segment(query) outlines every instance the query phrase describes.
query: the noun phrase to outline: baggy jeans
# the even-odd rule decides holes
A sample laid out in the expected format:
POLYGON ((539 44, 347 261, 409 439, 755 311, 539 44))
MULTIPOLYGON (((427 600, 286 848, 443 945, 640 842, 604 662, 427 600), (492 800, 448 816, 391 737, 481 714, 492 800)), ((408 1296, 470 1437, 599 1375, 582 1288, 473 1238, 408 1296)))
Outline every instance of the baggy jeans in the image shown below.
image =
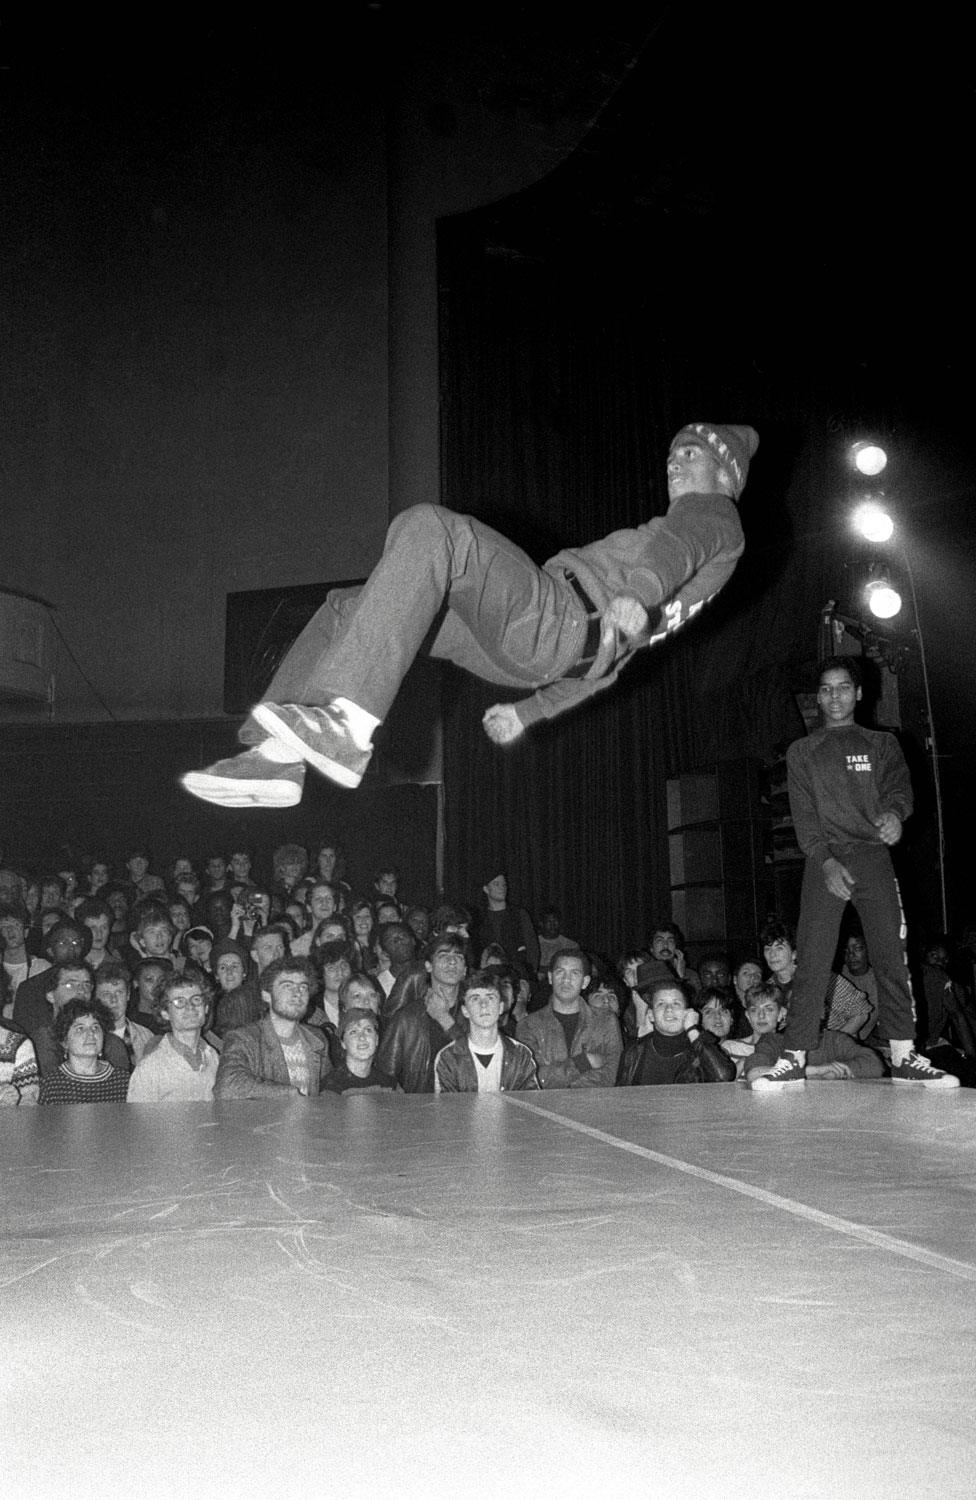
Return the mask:
MULTIPOLYGON (((266 701, 321 706, 338 696, 346 697, 383 721, 406 673, 426 640, 430 655, 450 661, 485 680, 528 690, 560 678, 581 658, 586 631, 586 613, 572 587, 563 578, 537 567, 520 548, 481 522, 426 503, 411 508, 396 517, 389 528, 382 557, 362 588, 333 590, 286 654, 265 693, 266 701)), ((238 734, 244 744, 260 743, 266 733, 249 717, 238 734)))

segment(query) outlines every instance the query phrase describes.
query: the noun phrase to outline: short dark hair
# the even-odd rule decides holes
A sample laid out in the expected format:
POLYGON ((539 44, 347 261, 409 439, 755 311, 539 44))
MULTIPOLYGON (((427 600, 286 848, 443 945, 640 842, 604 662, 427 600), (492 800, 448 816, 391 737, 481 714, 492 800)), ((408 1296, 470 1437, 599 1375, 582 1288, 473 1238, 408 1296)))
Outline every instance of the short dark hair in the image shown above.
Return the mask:
POLYGON ((64 972, 81 970, 87 973, 92 980, 94 989, 95 972, 82 958, 65 960, 54 964, 43 973, 43 989, 46 997, 52 995, 56 989, 64 972))
POLYGON ((111 922, 115 918, 107 902, 100 897, 88 897, 81 901, 74 911, 74 916, 77 921, 84 922, 89 918, 93 919, 101 917, 107 918, 111 922))
POLYGON ((795 943, 795 934, 793 928, 776 914, 771 914, 766 918, 759 935, 760 945, 763 950, 773 942, 785 941, 792 947, 795 943))
POLYGON ((83 922, 76 921, 73 917, 62 917, 50 928, 45 936, 43 945, 46 954, 50 956, 56 936, 65 931, 71 931, 80 935, 82 942, 82 955, 87 954, 92 944, 92 932, 83 922))
POLYGON ((462 1004, 467 994, 474 990, 490 989, 498 994, 500 999, 504 1000, 501 988, 499 971, 495 968, 488 967, 474 970, 461 981, 458 991, 458 1006, 462 1004))
POLYGON ((284 958, 273 960, 260 975, 259 982, 261 993, 271 995, 274 980, 282 974, 300 974, 308 980, 310 986, 314 987, 317 981, 313 965, 306 959, 300 956, 291 956, 286 954, 284 958))
POLYGON ((423 953, 424 960, 429 962, 438 951, 456 951, 467 957, 467 944, 464 938, 453 932, 443 932, 430 938, 424 948, 423 953))
POLYGON ((663 975, 652 980, 647 987, 640 992, 650 1009, 657 995, 663 992, 676 990, 683 996, 686 1006, 690 1006, 693 1002, 693 992, 690 986, 683 980, 673 976, 663 975))
POLYGON ((119 961, 104 961, 95 972, 94 980, 95 994, 103 983, 125 983, 127 992, 131 986, 131 974, 126 965, 119 961))
POLYGON ((863 671, 857 658, 850 655, 833 655, 822 660, 818 666, 817 681, 818 687, 822 684, 825 674, 830 671, 843 671, 848 674, 855 688, 863 687, 863 671))
POLYGON ((557 962, 562 958, 570 956, 581 960, 584 974, 590 977, 592 973, 592 963, 587 953, 576 945, 566 945, 557 949, 550 958, 547 971, 551 974, 557 962))

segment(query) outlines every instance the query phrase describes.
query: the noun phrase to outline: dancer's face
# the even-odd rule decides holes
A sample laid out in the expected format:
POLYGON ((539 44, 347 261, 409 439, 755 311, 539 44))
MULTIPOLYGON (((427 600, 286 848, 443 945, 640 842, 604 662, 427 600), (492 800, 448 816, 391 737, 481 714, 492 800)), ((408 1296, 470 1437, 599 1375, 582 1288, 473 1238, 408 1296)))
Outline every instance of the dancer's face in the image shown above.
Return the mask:
POLYGON ((720 472, 719 467, 711 453, 701 443, 686 440, 672 448, 669 454, 667 464, 668 491, 669 499, 673 501, 688 493, 714 493, 718 487, 717 478, 720 472))

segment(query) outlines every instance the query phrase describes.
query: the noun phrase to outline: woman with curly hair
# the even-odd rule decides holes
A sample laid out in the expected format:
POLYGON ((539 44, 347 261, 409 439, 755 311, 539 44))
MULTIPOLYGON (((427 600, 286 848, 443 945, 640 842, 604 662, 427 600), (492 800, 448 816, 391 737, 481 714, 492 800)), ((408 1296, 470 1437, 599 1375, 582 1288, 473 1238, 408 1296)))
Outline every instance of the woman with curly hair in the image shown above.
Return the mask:
POLYGON ((107 1008, 97 999, 78 998, 67 1002, 55 1016, 53 1025, 54 1039, 65 1056, 56 1070, 42 1077, 39 1101, 40 1105, 113 1102, 126 1102, 128 1078, 102 1056, 105 1037, 112 1031, 113 1019, 107 1008))

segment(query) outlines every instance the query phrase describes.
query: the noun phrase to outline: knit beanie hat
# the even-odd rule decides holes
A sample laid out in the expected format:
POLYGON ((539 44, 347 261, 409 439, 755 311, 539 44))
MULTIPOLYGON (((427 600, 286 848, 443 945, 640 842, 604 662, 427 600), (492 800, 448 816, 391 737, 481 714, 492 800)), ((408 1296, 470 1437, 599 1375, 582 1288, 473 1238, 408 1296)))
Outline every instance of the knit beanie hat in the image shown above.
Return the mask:
POLYGON ((719 425, 708 423, 690 423, 681 429, 672 441, 671 449, 684 441, 696 441, 703 444, 730 477, 736 500, 740 497, 746 483, 750 459, 756 452, 759 442, 758 434, 752 427, 740 425, 719 425))

